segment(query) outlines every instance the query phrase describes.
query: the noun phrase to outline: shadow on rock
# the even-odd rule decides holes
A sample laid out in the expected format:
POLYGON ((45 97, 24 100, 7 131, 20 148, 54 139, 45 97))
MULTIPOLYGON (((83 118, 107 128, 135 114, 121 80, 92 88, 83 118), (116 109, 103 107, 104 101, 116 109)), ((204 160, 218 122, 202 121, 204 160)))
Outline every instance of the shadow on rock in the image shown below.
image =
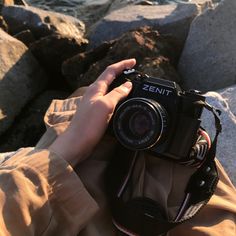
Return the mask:
POLYGON ((44 68, 50 76, 50 84, 52 88, 58 88, 62 86, 66 86, 65 81, 61 72, 61 68, 63 61, 85 50, 87 44, 87 40, 82 37, 80 38, 73 37, 54 34, 44 37, 37 41, 31 44, 29 48, 32 53, 38 61, 44 68))
POLYGON ((64 62, 62 68, 63 73, 71 87, 74 88, 86 86, 95 81, 97 77, 101 74, 108 65, 127 58, 136 58, 137 62, 137 69, 156 77, 159 77, 181 83, 180 79, 175 69, 180 52, 180 48, 177 42, 171 37, 162 36, 155 30, 148 27, 144 27, 137 30, 125 33, 119 39, 106 43, 95 49, 85 53, 76 56, 64 62))
POLYGON ((24 44, 17 40, 12 37, 0 29, 0 59, 1 63, 0 74, 0 134, 6 131, 10 126, 14 120, 15 117, 19 114, 21 110, 29 101, 47 87, 48 79, 44 71, 24 44))
POLYGON ((50 104, 53 99, 65 99, 68 95, 68 93, 61 91, 46 91, 33 100, 27 105, 22 110, 20 114, 16 118, 14 123, 0 139, 0 152, 14 151, 22 147, 28 147, 35 146, 38 141, 43 134, 46 130, 46 128, 43 119, 46 111, 50 104))

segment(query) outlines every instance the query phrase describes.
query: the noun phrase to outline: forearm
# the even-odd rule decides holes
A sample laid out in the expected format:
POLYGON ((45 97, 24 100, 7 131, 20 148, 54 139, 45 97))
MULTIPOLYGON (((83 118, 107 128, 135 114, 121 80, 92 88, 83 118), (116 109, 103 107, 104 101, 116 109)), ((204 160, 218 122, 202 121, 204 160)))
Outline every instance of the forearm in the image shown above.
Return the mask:
POLYGON ((74 167, 83 160, 89 155, 88 150, 90 149, 86 146, 88 146, 90 142, 86 143, 85 139, 81 138, 81 135, 74 130, 72 131, 68 129, 64 133, 57 137, 57 139, 49 146, 49 150, 56 153, 73 167, 74 167))

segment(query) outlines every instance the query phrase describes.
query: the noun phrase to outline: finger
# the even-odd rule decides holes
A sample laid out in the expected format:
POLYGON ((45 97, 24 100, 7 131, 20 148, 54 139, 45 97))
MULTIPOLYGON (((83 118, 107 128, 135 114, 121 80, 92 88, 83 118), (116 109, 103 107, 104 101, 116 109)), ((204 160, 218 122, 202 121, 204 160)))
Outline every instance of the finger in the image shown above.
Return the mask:
POLYGON ((118 87, 117 87, 110 92, 106 95, 104 97, 110 104, 112 107, 114 109, 118 102, 122 99, 126 97, 130 92, 132 88, 132 83, 128 81, 126 82, 118 87))
POLYGON ((90 85, 88 91, 87 96, 89 96, 91 98, 95 96, 104 96, 106 93, 110 84, 116 77, 116 76, 120 74, 124 69, 131 68, 136 64, 136 60, 134 59, 127 59, 111 65, 106 68, 106 69, 98 78, 94 83, 90 85))
POLYGON ((105 82, 105 83, 108 87, 114 79, 120 74, 121 74, 123 70, 130 68, 131 68, 136 64, 136 60, 134 59, 126 59, 128 60, 124 60, 111 65, 107 67, 105 71, 98 77, 97 82, 101 82, 99 81, 105 82))

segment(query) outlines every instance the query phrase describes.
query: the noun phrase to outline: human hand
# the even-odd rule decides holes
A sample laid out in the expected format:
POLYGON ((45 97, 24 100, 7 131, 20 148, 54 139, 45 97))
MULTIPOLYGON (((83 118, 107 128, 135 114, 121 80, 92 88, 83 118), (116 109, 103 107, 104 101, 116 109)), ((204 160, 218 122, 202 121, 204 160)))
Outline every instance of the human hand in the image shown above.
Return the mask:
POLYGON ((124 60, 109 66, 106 69, 98 78, 94 83, 90 85, 81 100, 78 108, 69 126, 64 133, 59 136, 49 148, 61 156, 73 166, 83 160, 90 155, 92 151, 104 134, 115 108, 118 102, 129 94, 132 88, 132 82, 127 82, 114 89, 108 93, 107 92, 109 86, 112 82, 124 69, 131 68, 136 64, 135 59, 127 59, 129 60, 124 60))

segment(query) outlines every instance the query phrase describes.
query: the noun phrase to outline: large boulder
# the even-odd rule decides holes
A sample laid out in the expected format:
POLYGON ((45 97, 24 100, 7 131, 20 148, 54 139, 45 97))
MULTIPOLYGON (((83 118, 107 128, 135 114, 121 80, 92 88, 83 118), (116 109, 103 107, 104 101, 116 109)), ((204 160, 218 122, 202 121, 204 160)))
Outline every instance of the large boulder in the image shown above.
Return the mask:
POLYGON ((84 23, 85 21, 86 26, 89 27, 96 22, 106 15, 109 8, 113 0, 98 0, 100 1, 95 0, 92 0, 88 1, 84 1, 84 3, 77 8, 77 11, 84 23))
POLYGON ((184 84, 185 88, 191 88, 198 89, 203 91, 214 90, 226 87, 236 83, 236 43, 235 45, 236 37, 236 30, 235 26, 236 20, 235 16, 236 8, 236 0, 224 0, 213 8, 209 9, 197 17, 192 23, 188 37, 186 41, 182 55, 179 64, 178 69, 184 80, 184 84))
MULTIPOLYGON (((222 132, 219 136, 217 148, 217 157, 220 161, 234 184, 236 185, 236 154, 235 156, 236 150, 236 95, 235 97, 236 91, 236 85, 232 86, 216 92, 210 92, 206 93, 207 98, 207 102, 216 107, 222 111, 221 117, 222 127, 222 132)), ((202 116, 203 127, 210 133, 212 137, 214 137, 215 127, 213 115, 209 112, 205 110, 202 116)))
POLYGON ((46 130, 43 117, 50 104, 53 99, 65 99, 68 95, 68 93, 63 91, 55 91, 49 90, 44 92, 31 101, 22 111, 17 117, 15 121, 9 130, 4 134, 4 138, 0 138, 0 152, 14 151, 22 147, 31 147, 35 146, 38 141, 46 130))
MULTIPOLYGON (((187 36, 190 24, 195 17, 203 10, 198 4, 194 3, 189 3, 187 4, 174 4, 154 6, 133 5, 129 5, 120 9, 111 12, 102 19, 92 26, 88 33, 88 37, 90 41, 90 47, 95 47, 99 45, 105 41, 109 41, 118 37, 129 30, 132 30, 146 25, 151 26, 155 26, 159 32, 165 34, 169 34, 176 37, 179 41, 183 43, 187 36)), ((204 2, 212 2, 207 0, 204 2)))
POLYGON ((6 32, 8 31, 8 27, 2 16, 0 16, 0 28, 6 32))
POLYGON ((107 42, 92 50, 87 51, 83 53, 80 53, 69 59, 65 61, 62 65, 62 72, 71 88, 76 89, 77 87, 86 86, 90 84, 94 79, 97 75, 97 73, 91 78, 87 80, 81 79, 81 77, 89 70, 90 66, 97 62, 97 61, 101 60, 106 56, 108 52, 115 43, 115 42, 110 41, 112 42, 107 42))
POLYGON ((26 5, 24 6, 28 5, 24 0, 2 0, 4 6, 15 5, 26 5))
POLYGON ((117 10, 121 8, 126 7, 128 5, 141 5, 152 6, 157 4, 154 1, 142 0, 125 1, 121 0, 113 0, 110 5, 108 12, 113 12, 111 11, 117 10))
POLYGON ((20 33, 14 35, 13 37, 21 41, 22 42, 28 47, 34 42, 36 41, 35 37, 34 36, 30 30, 26 30, 19 32, 20 33))
POLYGON ((61 72, 61 68, 63 61, 71 57, 75 56, 75 55, 84 51, 88 43, 88 41, 82 37, 75 37, 53 34, 42 38, 32 43, 29 48, 32 53, 37 59, 39 62, 45 69, 50 76, 50 84, 52 88, 58 88, 62 86, 67 86, 61 72))
POLYGON ((17 114, 18 114, 25 105, 27 103, 38 93, 44 89, 47 83, 47 78, 44 72, 28 49, 23 43, 12 37, 0 29, 0 96, 0 134, 7 130, 12 123, 17 114))
POLYGON ((103 71, 107 66, 111 64, 126 58, 136 58, 137 62, 136 68, 155 77, 160 77, 180 83, 180 79, 176 72, 174 65, 176 62, 179 54, 178 45, 173 38, 161 36, 157 31, 147 27, 145 27, 123 34, 121 38, 115 41, 108 42, 88 52, 76 56, 64 62, 62 67, 63 73, 73 88, 86 86, 93 82, 103 71))
POLYGON ((8 22, 9 30, 17 38, 21 40, 27 45, 32 53, 50 76, 50 82, 51 88, 58 88, 62 86, 66 86, 64 79, 61 73, 61 65, 63 61, 85 50, 88 42, 83 36, 85 29, 84 23, 73 17, 49 11, 45 11, 37 8, 26 6, 28 7, 20 6, 7 6, 2 9, 4 19, 8 22))
POLYGON ((79 38, 84 35, 85 27, 84 23, 74 17, 50 11, 46 11, 38 8, 27 6, 18 6, 6 6, 2 8, 2 14, 9 27, 9 32, 12 34, 16 34, 24 30, 29 30, 33 33, 36 38, 47 36, 56 33, 65 36, 65 35, 75 37, 75 35, 79 38))
MULTIPOLYGON (((108 10, 110 5, 114 0, 99 0, 80 1, 76 0, 72 1, 53 1, 54 4, 52 4, 52 1, 47 1, 29 0, 28 2, 33 6, 37 7, 44 10, 53 11, 68 15, 81 19, 86 25, 87 26, 89 26, 94 23, 101 18, 106 14, 108 10)), ((125 1, 126 3, 127 5, 127 1, 125 1)))

